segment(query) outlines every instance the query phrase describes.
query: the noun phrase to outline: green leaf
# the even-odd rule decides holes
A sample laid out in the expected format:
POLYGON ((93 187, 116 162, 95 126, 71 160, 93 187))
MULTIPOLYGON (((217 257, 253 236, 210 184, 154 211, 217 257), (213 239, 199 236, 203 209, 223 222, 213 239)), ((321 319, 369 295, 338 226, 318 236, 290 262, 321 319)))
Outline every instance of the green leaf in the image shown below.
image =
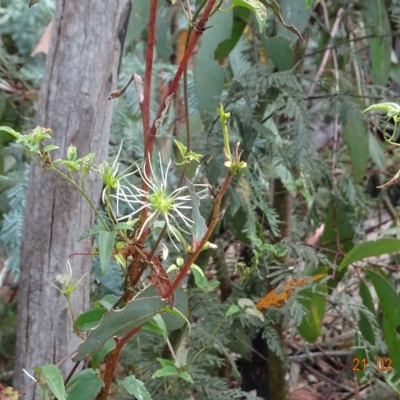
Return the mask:
POLYGON ((396 114, 400 113, 400 105, 396 104, 398 103, 388 102, 384 102, 386 103, 381 103, 372 105, 367 108, 363 111, 363 113, 368 112, 374 110, 382 110, 388 112, 386 113, 390 113, 391 112, 396 114))
POLYGON ((35 142, 35 138, 29 135, 20 135, 16 141, 16 143, 27 142, 35 142))
POLYGON ((43 150, 44 152, 48 152, 52 150, 59 149, 59 146, 53 145, 46 145, 43 150))
MULTIPOLYGON (((358 323, 359 328, 363 336, 367 341, 373 345, 375 345, 375 338, 373 330, 370 323, 365 315, 361 311, 360 315, 360 319, 358 323)), ((363 279, 361 279, 360 282, 359 294, 362 299, 363 304, 372 314, 376 316, 373 300, 370 291, 368 287, 363 279)))
MULTIPOLYGON (((366 315, 362 312, 360 312, 360 318, 358 322, 358 326, 362 336, 372 345, 375 346, 375 338, 373 329, 366 315)), ((372 297, 370 292, 364 280, 360 280, 360 286, 359 293, 362 300, 364 306, 375 316, 375 311, 372 297)), ((374 362, 374 360, 368 360, 368 354, 364 348, 356 347, 355 352, 356 357, 360 360, 365 359, 369 362, 374 362)), ((362 367, 357 372, 357 377, 362 381, 366 374, 362 367)))
POLYGON ((380 309, 382 310, 383 320, 383 331, 386 341, 389 356, 392 360, 392 364, 391 366, 398 374, 400 370, 400 354, 399 350, 400 346, 400 337, 397 331, 400 327, 400 297, 391 283, 385 277, 370 269, 369 268, 366 272, 376 291, 379 301, 380 309))
POLYGON ((388 81, 390 72, 392 44, 391 31, 391 27, 387 9, 383 0, 360 0, 358 4, 361 9, 367 35, 375 36, 368 39, 370 54, 369 58, 371 61, 372 66, 373 84, 378 85, 385 86, 388 81))
POLYGON ((184 144, 177 140, 174 140, 174 142, 177 146, 180 153, 182 157, 183 159, 184 157, 185 156, 187 152, 187 148, 184 144))
POLYGON ((347 115, 346 122, 343 129, 343 135, 346 143, 349 150, 352 167, 354 181, 359 184, 364 178, 367 167, 369 152, 368 146, 369 142, 367 127, 364 122, 360 117, 360 115, 350 111, 347 115))
POLYGON ((294 59, 294 52, 291 46, 290 40, 285 36, 280 35, 273 37, 268 37, 262 36, 261 39, 263 44, 266 49, 268 54, 272 61, 279 71, 284 71, 289 70, 294 67, 295 62, 294 59))
POLYGON ((157 360, 161 363, 162 369, 155 372, 152 376, 152 378, 161 377, 165 376, 178 375, 178 371, 174 364, 174 362, 170 360, 159 358, 157 356, 157 360))
POLYGON ((386 169, 386 158, 383 152, 380 144, 373 134, 370 131, 369 136, 369 149, 370 155, 373 161, 380 170, 381 171, 385 171, 386 169))
POLYGON ((151 321, 147 321, 145 325, 144 325, 142 329, 158 334, 162 335, 165 341, 165 343, 168 339, 168 332, 164 321, 160 314, 157 314, 151 321))
POLYGON ((233 7, 239 6, 247 8, 254 12, 256 17, 260 32, 263 32, 266 23, 267 17, 267 11, 265 5, 264 5, 258 0, 232 0, 232 3, 233 7))
POLYGON ((213 29, 206 30, 202 36, 200 49, 194 60, 193 75, 194 89, 198 105, 199 114, 205 127, 208 127, 213 121, 223 88, 226 76, 226 68, 220 65, 215 60, 215 51, 220 43, 229 38, 232 29, 233 19, 233 9, 225 12, 217 12, 210 18, 208 23, 213 26, 213 29))
MULTIPOLYGON (((90 368, 88 368, 73 376, 72 380, 68 386, 67 400, 92 400, 99 392, 102 387, 104 387, 104 381, 99 377, 99 373, 90 368)), ((92 364, 93 367, 93 361, 92 364)))
POLYGON ((6 126, 0 126, 0 131, 3 131, 8 133, 14 137, 14 138, 18 139, 21 135, 20 133, 15 131, 11 128, 6 126))
POLYGON ((313 3, 313 0, 306 0, 306 7, 307 9, 311 7, 313 3))
POLYGON ((239 307, 235 304, 231 304, 231 306, 229 308, 226 313, 226 317, 227 317, 236 313, 240 311, 239 307))
POLYGON ((120 382, 121 387, 122 386, 132 395, 138 400, 151 400, 151 396, 144 385, 144 383, 139 380, 132 375, 125 378, 124 379, 124 380, 120 382))
POLYGON ((146 27, 148 23, 150 12, 150 2, 147 0, 135 0, 132 4, 125 41, 127 44, 138 38, 143 31, 146 27))
POLYGON ((62 375, 59 369, 56 365, 51 364, 42 366, 41 371, 45 380, 55 397, 59 400, 66 400, 64 383, 62 375))
POLYGON ((109 262, 111 258, 114 245, 114 240, 117 234, 117 231, 108 232, 106 231, 100 231, 99 236, 99 242, 100 264, 100 269, 103 274, 105 273, 108 267, 109 262))
POLYGON ((80 236, 78 240, 79 241, 83 240, 83 239, 96 234, 103 231, 107 231, 105 227, 102 225, 97 225, 87 231, 80 236))
POLYGON ((377 256, 385 254, 389 254, 400 251, 400 240, 393 238, 383 238, 375 241, 370 241, 364 242, 356 246, 348 252, 339 265, 340 271, 342 271, 347 268, 350 264, 368 257, 377 256))
POLYGON ((133 231, 134 229, 131 225, 125 222, 120 222, 113 226, 113 230, 129 230, 133 231))
POLYGON ((84 331, 88 331, 96 327, 99 323, 104 314, 108 311, 107 310, 103 308, 96 308, 89 310, 79 315, 76 319, 76 323, 80 330, 84 331))
MULTIPOLYGON (((179 329, 186 323, 188 324, 190 330, 190 324, 187 318, 189 314, 188 303, 188 298, 187 293, 180 288, 178 288, 174 293, 175 301, 175 305, 174 309, 166 308, 162 311, 166 311, 162 315, 165 324, 168 331, 179 329)), ((148 286, 143 292, 139 293, 136 297, 137 299, 142 298, 157 296, 158 294, 156 290, 153 286, 148 286)))
MULTIPOLYGON (((339 203, 335 203, 335 213, 332 204, 329 205, 328 211, 325 222, 325 227, 321 239, 321 246, 336 251, 337 241, 339 241, 341 249, 344 253, 348 252, 353 246, 354 230, 349 221, 348 217, 345 212, 343 206, 339 203)), ((335 274, 335 279, 329 282, 329 287, 335 287, 343 277, 344 271, 342 275, 339 271, 335 274)), ((327 258, 333 261, 334 257, 333 254, 327 254, 327 258)), ((339 263, 340 259, 335 262, 339 263)))
POLYGON ((178 371, 176 367, 174 366, 168 366, 170 367, 165 367, 155 372, 152 376, 152 378, 155 378, 167 376, 174 376, 178 375, 178 371))
POLYGON ((217 60, 221 60, 229 56, 230 52, 233 50, 242 35, 245 28, 247 24, 245 19, 237 15, 237 13, 234 13, 234 20, 230 37, 224 41, 219 44, 214 53, 214 58, 217 60))
POLYGON ((161 358, 157 358, 157 359, 160 363, 162 367, 175 367, 175 365, 173 361, 171 360, 161 358))
POLYGON ((183 379, 192 384, 194 383, 194 381, 190 374, 186 371, 181 371, 180 373, 179 371, 178 377, 183 379))
POLYGON ((158 326, 161 329, 164 340, 167 341, 168 339, 168 334, 167 329, 165 323, 160 314, 158 314, 154 316, 153 320, 158 326))
POLYGON ((192 227, 190 228, 193 240, 192 239, 192 243, 195 247, 201 241, 207 231, 207 227, 204 219, 200 213, 200 196, 196 193, 195 188, 192 182, 188 179, 186 179, 188 190, 193 204, 192 211, 192 218, 194 223, 192 227))
POLYGON ((83 360, 87 356, 99 351, 105 344, 107 340, 116 336, 121 337, 133 329, 139 327, 152 318, 165 307, 166 302, 158 296, 143 298, 135 298, 131 301, 121 310, 111 310, 105 313, 98 326, 91 331, 85 341, 79 345, 77 354, 73 359, 74 362, 83 360))
POLYGON ((94 161, 96 153, 88 153, 87 155, 83 157, 78 160, 76 160, 82 162, 82 164, 88 166, 94 161))
POLYGON ((208 288, 208 281, 206 277, 196 269, 192 269, 192 273, 194 276, 194 278, 196 286, 204 290, 208 288))
MULTIPOLYGON (((319 285, 316 282, 319 294, 312 288, 303 289, 298 292, 297 300, 308 312, 308 314, 304 316, 298 328, 299 333, 303 339, 311 343, 315 342, 317 340, 321 333, 322 322, 325 315, 326 307, 326 299, 321 295, 319 293, 327 293, 327 288, 326 284, 319 285)), ((312 273, 313 275, 326 274, 328 269, 326 267, 322 267, 312 273)))
POLYGON ((307 25, 313 9, 306 9, 301 1, 285 0, 279 0, 279 3, 275 0, 258 0, 263 4, 272 9, 276 17, 280 22, 276 27, 276 34, 286 36, 291 42, 293 44, 300 38, 302 38, 301 33, 307 25))
POLYGON ((117 301, 119 299, 118 296, 111 294, 107 294, 109 295, 105 295, 102 299, 98 301, 98 305, 99 304, 108 310, 110 310, 117 301))
POLYGON ((108 353, 114 349, 115 349, 116 345, 114 338, 109 338, 106 342, 101 350, 94 354, 93 353, 92 360, 92 368, 96 369, 97 368, 98 368, 101 362, 108 353))
MULTIPOLYGON (((180 325, 177 329, 181 328, 184 324, 185 322, 189 328, 189 336, 191 332, 191 325, 185 314, 184 314, 178 309, 177 308, 171 309, 168 307, 167 306, 164 310, 164 311, 172 316, 178 317, 180 319, 179 323, 180 325)), ((172 324, 168 324, 168 318, 167 320, 168 315, 164 316, 167 326, 172 324)), ((175 293, 175 298, 176 300, 176 295, 177 291, 175 293)))
POLYGON ((72 145, 70 145, 67 150, 67 160, 71 162, 77 161, 76 160, 77 156, 77 150, 76 146, 72 145))

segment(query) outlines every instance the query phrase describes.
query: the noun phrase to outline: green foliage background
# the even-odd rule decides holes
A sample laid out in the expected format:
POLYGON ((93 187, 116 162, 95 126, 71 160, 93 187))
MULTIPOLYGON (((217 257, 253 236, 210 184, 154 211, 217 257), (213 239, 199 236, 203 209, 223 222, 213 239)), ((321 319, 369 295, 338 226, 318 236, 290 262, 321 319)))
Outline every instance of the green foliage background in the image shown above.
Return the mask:
MULTIPOLYGON (((261 331, 268 348, 286 363, 286 345, 277 334, 276 325, 281 322, 291 336, 301 341, 302 349, 306 354, 312 341, 328 339, 330 330, 323 323, 324 315, 334 313, 341 323, 343 331, 357 328, 352 345, 358 357, 368 359, 371 366, 377 357, 389 353, 396 371, 400 372, 400 356, 393 351, 400 341, 394 332, 400 321, 392 311, 400 308, 398 269, 397 255, 389 261, 376 260, 359 264, 364 258, 397 252, 398 232, 395 222, 398 193, 395 186, 375 194, 375 186, 387 181, 397 172, 398 158, 379 137, 380 116, 361 114, 369 104, 398 99, 393 84, 400 85, 399 61, 392 57, 392 39, 400 28, 400 1, 359 1, 356 7, 349 7, 350 1, 326 2, 329 21, 324 21, 322 6, 306 8, 304 2, 279 0, 284 21, 302 31, 303 42, 268 13, 265 30, 261 32, 250 10, 240 7, 212 16, 188 75, 188 99, 193 151, 204 155, 200 176, 216 187, 224 172, 223 142, 216 109, 220 100, 231 114, 229 125, 231 142, 240 141, 248 168, 237 177, 229 192, 228 209, 213 239, 220 246, 216 252, 206 251, 197 262, 211 280, 219 280, 222 288, 205 292, 188 279, 189 311, 193 331, 183 330, 176 349, 195 383, 167 377, 152 379, 152 374, 161 368, 157 357, 167 358, 163 337, 143 330, 128 344, 121 361, 124 367, 142 381, 155 399, 186 399, 195 391, 198 399, 256 398, 240 389, 242 373, 238 359, 251 360, 252 339, 261 331), (336 277, 297 291, 282 308, 269 307, 259 319, 244 308, 228 317, 227 310, 244 297, 256 302, 270 290, 291 278, 315 275, 323 270, 336 277), (293 198, 290 238, 280 237, 280 217, 270 201, 274 183, 279 178, 293 198), (391 227, 367 229, 366 221, 382 217, 384 207, 392 221, 391 227), (322 223, 325 229, 317 246, 308 245, 307 241, 322 223), (329 48, 333 50, 314 89, 309 90, 329 48), (346 14, 333 38, 330 29, 340 13, 341 6, 346 14), (362 248, 372 231, 384 241, 366 246, 372 253, 362 248), (223 283, 232 285, 232 294, 224 301, 220 301, 223 283), (372 285, 376 290, 380 306, 378 311, 374 308, 370 292, 372 285), (346 256, 358 250, 360 255, 346 265, 346 256), (237 252, 233 258, 227 250, 237 252)), ((3 2, 0 9, 1 63, 0 125, 7 125, 18 131, 28 131, 34 127, 34 109, 44 65, 44 55, 29 56, 54 12, 54 1, 42 0, 28 11, 24 1, 3 2)), ((7 260, 3 273, 17 280, 25 196, 28 182, 28 170, 23 153, 5 136, 1 136, 0 210, 1 214, 0 242, 7 260)), ((159 93, 172 78, 178 65, 170 60, 177 56, 180 33, 187 28, 186 20, 170 2, 161 0, 158 13, 157 49, 151 110, 156 113, 160 99, 159 93)), ((140 108, 134 91, 129 89, 124 97, 115 100, 113 121, 110 133, 110 159, 114 160, 122 140, 124 144, 120 159, 126 167, 144 157, 140 108)), ((133 72, 144 76, 148 0, 134 0, 120 71, 120 87, 128 81, 133 72)), ((179 126, 176 120, 179 103, 174 103, 160 131, 157 145, 164 158, 177 157, 171 140, 176 137, 185 142, 185 125, 179 126)), ((94 299, 101 299, 106 293, 120 294, 122 279, 116 263, 111 262, 105 276, 94 261, 94 299)), ((11 362, 11 350, 4 351, 10 332, 0 332, 0 354, 11 362)), ((359 374, 359 379, 378 379, 377 370, 370 366, 359 374)), ((206 201, 202 206, 202 215, 206 217, 212 208, 206 201)), ((170 185, 176 184, 180 170, 176 167, 170 185)), ((168 261, 174 263, 177 255, 172 247, 168 261)), ((8 318, 6 308, 0 308, 0 319, 8 318)), ((387 377, 387 384, 400 391, 392 379, 387 377)))

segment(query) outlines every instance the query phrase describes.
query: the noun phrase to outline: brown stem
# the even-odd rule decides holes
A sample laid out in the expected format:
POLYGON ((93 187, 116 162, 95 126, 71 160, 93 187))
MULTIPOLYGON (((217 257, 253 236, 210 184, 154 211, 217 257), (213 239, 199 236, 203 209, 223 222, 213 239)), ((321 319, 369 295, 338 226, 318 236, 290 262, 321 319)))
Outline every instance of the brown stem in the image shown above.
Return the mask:
POLYGON ((122 338, 114 337, 116 344, 116 348, 109 353, 107 357, 105 373, 104 378, 105 385, 101 391, 99 399, 102 400, 107 400, 110 393, 111 388, 114 377, 115 371, 120 355, 121 351, 123 347, 129 339, 141 329, 143 325, 140 326, 133 329, 124 336, 122 338))
POLYGON ((155 32, 156 20, 157 6, 158 0, 151 0, 148 33, 146 60, 145 80, 144 85, 144 95, 142 109, 143 128, 145 140, 145 159, 146 161, 149 150, 147 147, 147 142, 146 138, 148 137, 150 128, 150 106, 151 88, 151 84, 153 68, 153 63, 155 40, 155 32))
POLYGON ((169 106, 173 95, 178 87, 179 81, 182 75, 195 46, 200 36, 206 28, 206 24, 212 9, 216 1, 217 0, 209 0, 202 15, 199 19, 195 26, 185 53, 180 63, 177 71, 159 108, 149 134, 146 138, 146 147, 149 153, 151 154, 154 144, 155 137, 169 106))
POLYGON ((233 172, 229 171, 226 177, 222 186, 219 190, 218 194, 215 198, 213 211, 210 223, 204 236, 191 255, 190 254, 178 276, 173 283, 169 291, 165 297, 170 297, 179 285, 186 275, 190 267, 196 259, 199 254, 210 237, 220 218, 220 208, 222 199, 228 188, 230 183, 233 176, 233 172))

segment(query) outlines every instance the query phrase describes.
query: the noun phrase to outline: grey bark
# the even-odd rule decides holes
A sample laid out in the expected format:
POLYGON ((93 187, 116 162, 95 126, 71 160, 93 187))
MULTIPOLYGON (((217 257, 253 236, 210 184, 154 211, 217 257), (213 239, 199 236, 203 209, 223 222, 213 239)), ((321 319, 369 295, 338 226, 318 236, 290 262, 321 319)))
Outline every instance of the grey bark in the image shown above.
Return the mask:
MULTIPOLYGON (((53 143, 61 147, 52 154, 52 159, 65 158, 66 150, 71 143, 78 147, 78 158, 90 152, 96 152, 96 162, 107 158, 108 138, 113 103, 106 100, 109 92, 116 88, 117 74, 132 0, 99 0, 93 1, 71 0, 58 0, 51 41, 38 107, 38 125, 53 129, 53 143)), ((30 175, 30 183, 26 205, 21 261, 21 277, 19 287, 18 324, 14 386, 19 391, 32 382, 22 372, 23 367, 33 375, 33 367, 51 363, 56 364, 73 352, 80 341, 72 332, 72 324, 66 301, 46 279, 54 282, 56 275, 65 270, 69 254, 73 252, 91 252, 91 240, 76 241, 80 235, 94 224, 94 215, 87 203, 71 186, 52 173, 32 164, 30 175)), ((82 284, 72 296, 73 307, 76 315, 88 309, 89 303, 91 260, 90 256, 75 256, 71 260, 75 280, 88 272, 82 284)), ((92 171, 85 186, 91 198, 97 203, 101 192, 101 182, 92 171)), ((59 366, 65 374, 72 367, 72 361, 68 360, 59 366)), ((31 388, 23 399, 39 399, 31 388)))

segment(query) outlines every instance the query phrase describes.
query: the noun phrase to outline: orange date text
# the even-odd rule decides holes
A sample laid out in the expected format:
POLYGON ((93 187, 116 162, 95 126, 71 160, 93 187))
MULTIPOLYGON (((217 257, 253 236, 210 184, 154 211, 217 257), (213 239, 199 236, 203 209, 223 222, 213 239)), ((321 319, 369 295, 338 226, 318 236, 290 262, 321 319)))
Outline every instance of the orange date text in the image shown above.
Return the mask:
MULTIPOLYGON (((392 369, 391 364, 392 366, 392 362, 391 358, 377 358, 375 362, 375 366, 378 372, 379 371, 391 371, 392 369)), ((355 358, 351 361, 353 361, 353 366, 352 370, 355 371, 366 371, 367 361, 365 358, 361 359, 357 358, 355 358)))

